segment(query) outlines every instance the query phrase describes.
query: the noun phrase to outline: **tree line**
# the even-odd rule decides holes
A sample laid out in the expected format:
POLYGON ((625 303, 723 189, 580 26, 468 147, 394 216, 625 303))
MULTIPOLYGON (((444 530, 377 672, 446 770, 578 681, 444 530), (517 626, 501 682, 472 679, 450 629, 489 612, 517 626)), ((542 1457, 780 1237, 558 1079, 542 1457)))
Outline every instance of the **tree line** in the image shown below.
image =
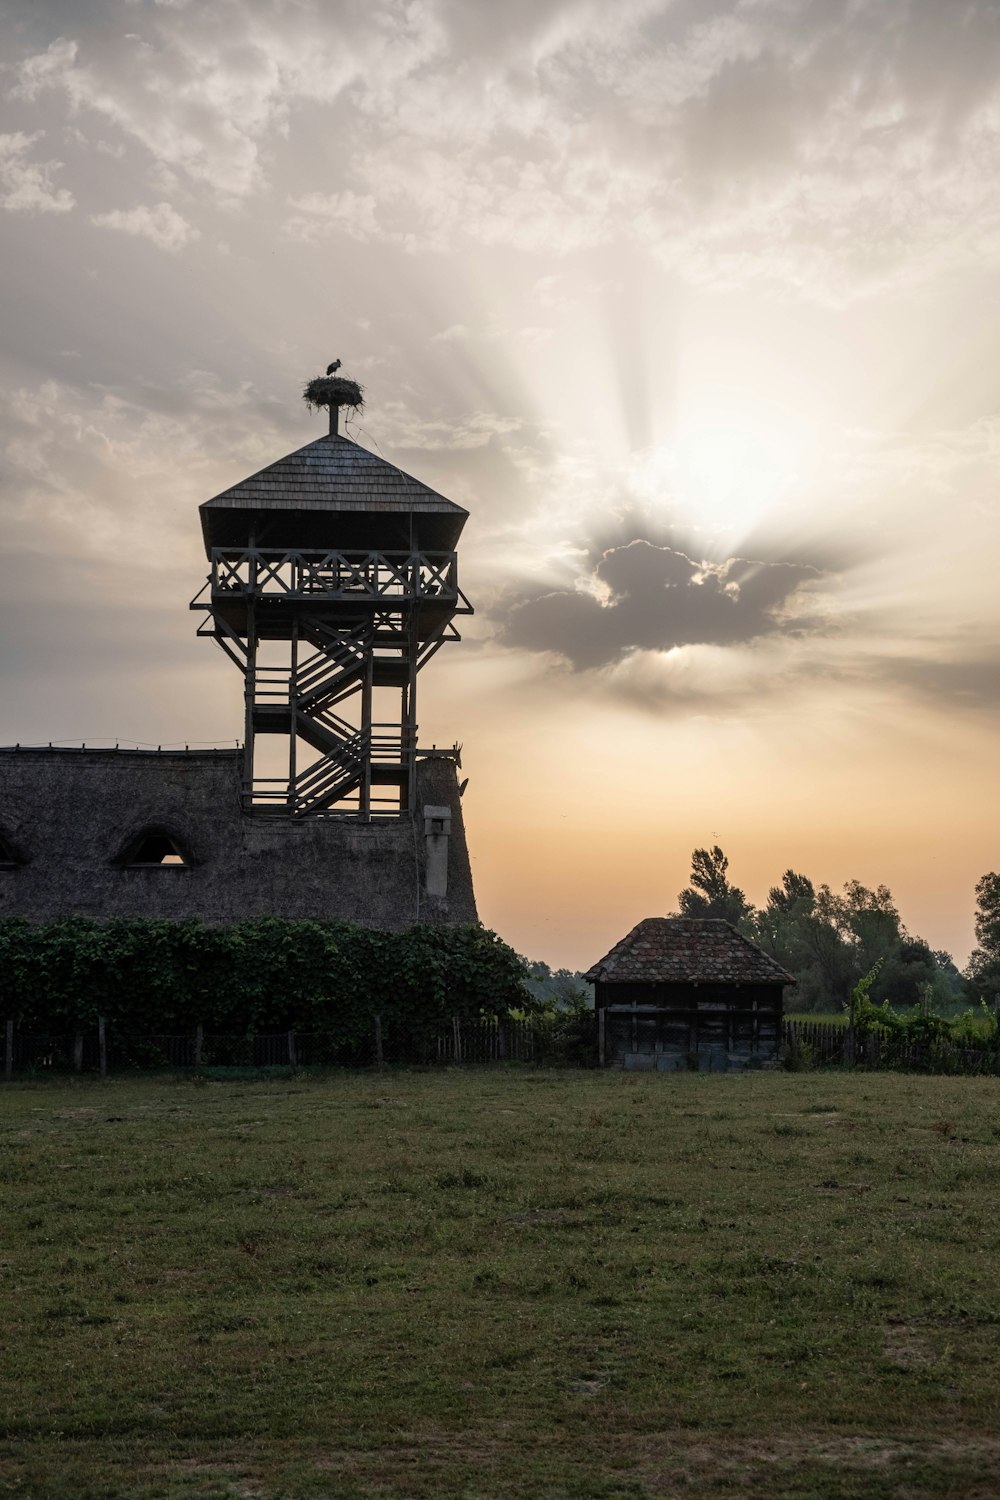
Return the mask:
POLYGON ((794 1008, 805 1010, 838 1009, 846 1003, 852 989, 878 965, 869 996, 876 1006, 887 1000, 894 1006, 920 1005, 936 1011, 1000 996, 1000 875, 988 872, 975 884, 977 945, 963 974, 950 955, 907 931, 887 885, 869 888, 856 880, 847 881, 840 893, 792 869, 785 870, 781 883, 770 888, 766 904, 756 909, 729 877, 729 861, 720 846, 693 851, 690 884, 677 896, 680 916, 722 918, 753 939, 798 979, 794 1008))

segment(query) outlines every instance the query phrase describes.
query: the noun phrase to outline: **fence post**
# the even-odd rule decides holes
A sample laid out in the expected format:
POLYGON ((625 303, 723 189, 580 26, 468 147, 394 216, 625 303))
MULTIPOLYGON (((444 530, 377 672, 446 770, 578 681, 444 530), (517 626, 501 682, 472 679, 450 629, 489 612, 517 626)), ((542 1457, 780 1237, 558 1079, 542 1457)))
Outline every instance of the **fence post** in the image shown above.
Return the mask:
POLYGON ((78 1073, 82 1072, 83 1066, 84 1038, 82 1033, 78 1032, 74 1034, 73 1045, 73 1066, 74 1072, 78 1073))
POLYGON ((843 1046, 843 1060, 850 1065, 854 1064, 856 1060, 856 1041, 853 1020, 850 1020, 846 1029, 843 1046))
POLYGON ((194 1050, 194 1067, 196 1071, 200 1070, 202 1065, 204 1035, 203 1026, 199 1023, 196 1027, 194 1050))
POLYGON ((98 1016, 98 1023, 99 1058, 100 1076, 104 1079, 107 1075, 106 1023, 104 1016, 98 1016))
POLYGON ((380 1014, 374 1014, 373 1019, 374 1027, 375 1049, 375 1056, 376 1068, 381 1071, 384 1067, 384 1055, 383 1048, 382 1027, 380 1014))
POLYGON ((298 1064, 294 1030, 290 1030, 287 1035, 288 1059, 290 1065, 292 1069, 296 1069, 298 1064))
POLYGON ((457 1064, 462 1062, 462 1044, 460 1024, 458 1016, 453 1016, 453 1023, 454 1062, 457 1064))
POLYGON ((8 1018, 6 1022, 4 1075, 6 1081, 11 1081, 13 1072, 14 1023, 13 1018, 8 1018))

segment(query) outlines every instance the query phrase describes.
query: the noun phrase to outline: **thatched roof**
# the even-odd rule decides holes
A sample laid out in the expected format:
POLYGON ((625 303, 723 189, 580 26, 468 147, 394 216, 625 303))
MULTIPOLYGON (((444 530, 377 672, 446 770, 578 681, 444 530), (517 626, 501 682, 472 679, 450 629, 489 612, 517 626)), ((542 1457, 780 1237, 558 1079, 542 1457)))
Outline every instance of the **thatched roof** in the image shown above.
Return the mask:
POLYGON ((716 919, 662 918, 645 918, 585 974, 586 981, 610 983, 795 984, 795 979, 755 943, 741 935, 729 922, 716 919))
POLYGON ((387 930, 401 929, 419 918, 443 923, 474 922, 477 917, 454 758, 419 756, 414 814, 364 824, 327 817, 248 816, 241 810, 242 750, 130 750, 20 747, 0 749, 0 834, 13 857, 3 873, 3 914, 41 921, 74 914, 101 918, 152 917, 225 923, 261 917, 344 919, 387 930), (447 898, 416 897, 424 863, 423 807, 447 805, 451 815, 447 898), (132 858, 132 841, 155 830, 166 833, 190 859, 186 866, 125 870, 114 860, 132 858))

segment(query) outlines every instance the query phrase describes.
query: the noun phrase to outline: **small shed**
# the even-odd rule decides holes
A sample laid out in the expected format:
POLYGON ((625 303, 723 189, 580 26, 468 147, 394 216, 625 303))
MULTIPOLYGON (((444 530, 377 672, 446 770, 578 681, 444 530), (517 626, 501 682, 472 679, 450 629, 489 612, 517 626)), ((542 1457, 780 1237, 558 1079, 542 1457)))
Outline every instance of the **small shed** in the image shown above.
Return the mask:
POLYGON ((644 919, 584 975, 594 986, 602 1065, 615 1065, 629 1069, 682 1069, 721 1070, 761 1066, 776 1059, 780 1043, 784 987, 797 981, 769 955, 725 920, 657 917, 644 919))

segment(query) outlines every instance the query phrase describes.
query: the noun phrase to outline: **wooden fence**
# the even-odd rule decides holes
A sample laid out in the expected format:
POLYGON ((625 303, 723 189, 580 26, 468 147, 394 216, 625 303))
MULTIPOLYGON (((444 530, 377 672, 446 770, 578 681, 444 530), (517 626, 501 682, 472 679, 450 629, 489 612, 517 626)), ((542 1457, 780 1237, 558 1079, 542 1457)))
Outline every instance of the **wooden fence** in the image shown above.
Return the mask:
POLYGON ((843 1063, 847 1061, 846 1051, 848 1039, 848 1032, 845 1026, 829 1022, 785 1019, 782 1024, 782 1048, 786 1057, 799 1053, 803 1061, 815 1066, 843 1063))
POLYGON ((981 1043, 956 1041, 940 1037, 911 1042, 881 1030, 876 1030, 863 1037, 855 1037, 849 1027, 835 1023, 785 1020, 783 1024, 783 1051, 787 1060, 794 1060, 796 1053, 805 1066, 852 1066, 865 1069, 996 1076, 1000 1075, 1000 1052, 984 1037, 981 1043))
MULTIPOLYGON (((16 1076, 135 1071, 330 1067, 349 1068, 501 1063, 505 1062, 590 1067, 597 1066, 596 1018, 571 1015, 520 1019, 486 1017, 470 1022, 454 1018, 436 1026, 415 1028, 373 1016, 370 1031, 351 1041, 335 1034, 292 1032, 236 1036, 206 1033, 201 1027, 186 1035, 130 1035, 101 1020, 93 1032, 57 1035, 22 1032, 8 1019, 4 1033, 4 1078, 9 1080, 16 1076)), ((908 1043, 882 1030, 854 1039, 848 1027, 828 1022, 786 1019, 782 1026, 782 1059, 791 1066, 834 1067, 1000 1076, 1000 1052, 984 1038, 981 1045, 940 1038, 908 1043)))
POLYGON ((514 1019, 483 1018, 473 1022, 453 1018, 442 1025, 413 1029, 375 1018, 367 1035, 350 1040, 331 1034, 293 1032, 236 1036, 207 1033, 200 1027, 188 1035, 129 1035, 102 1021, 94 1033, 42 1034, 20 1031, 7 1021, 3 1072, 6 1079, 25 1074, 96 1073, 217 1068, 330 1067, 365 1068, 399 1065, 427 1066, 470 1063, 559 1061, 563 1040, 557 1018, 514 1019))

